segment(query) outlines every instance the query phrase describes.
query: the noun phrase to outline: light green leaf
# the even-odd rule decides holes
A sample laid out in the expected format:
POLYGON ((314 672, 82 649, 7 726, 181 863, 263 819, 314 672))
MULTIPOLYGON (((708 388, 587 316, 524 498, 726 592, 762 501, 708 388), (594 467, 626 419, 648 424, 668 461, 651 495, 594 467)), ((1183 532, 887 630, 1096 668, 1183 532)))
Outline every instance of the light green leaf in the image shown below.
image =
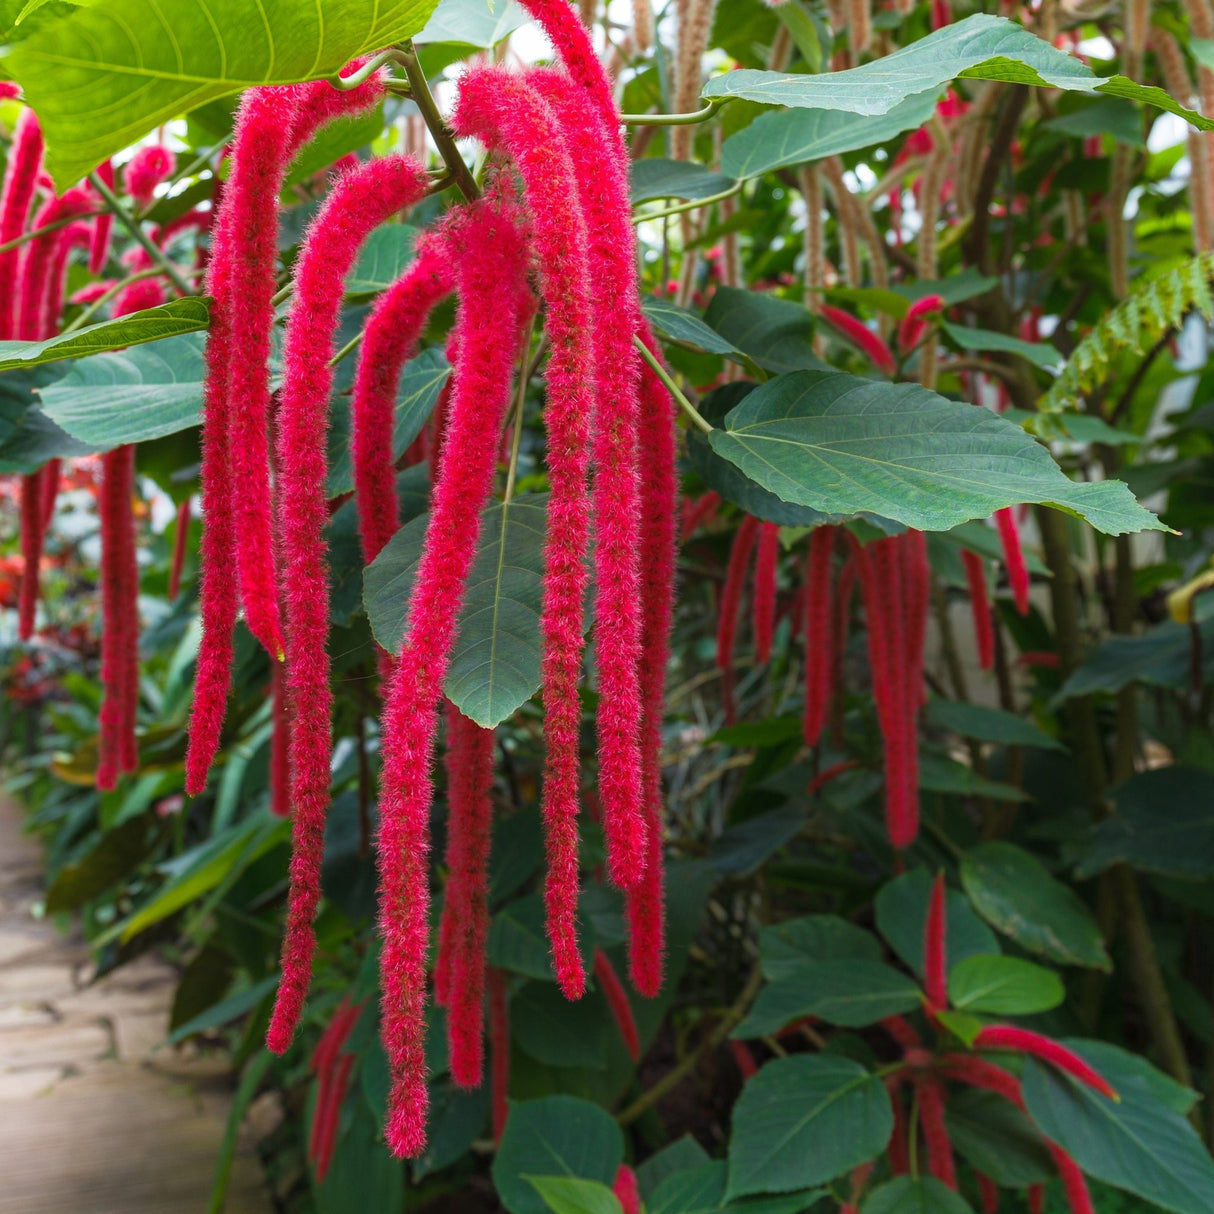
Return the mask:
POLYGON ((1214 129, 1214 123, 1179 104, 1160 89, 1138 85, 1122 76, 1100 79, 1085 64, 1010 21, 987 14, 973 14, 890 54, 846 71, 807 75, 744 69, 727 72, 710 80, 702 92, 705 97, 738 97, 764 104, 878 115, 888 113, 907 98, 942 86, 958 77, 1005 81, 1089 93, 1101 93, 1146 102, 1176 113, 1201 129, 1214 129))
POLYGON ((198 297, 176 299, 167 304, 105 321, 38 342, 0 341, 0 372, 69 359, 81 358, 206 329, 209 323, 209 308, 206 300, 198 297))
POLYGON ((733 1110, 727 1195, 730 1200, 756 1193, 780 1193, 815 1187, 875 1157, 888 1143, 894 1124, 889 1098, 880 1080, 858 1063, 846 1058, 804 1053, 767 1063, 745 1086, 733 1110))
MULTIPOLYGON (((539 620, 541 607, 546 495, 518 495, 508 504, 493 502, 483 512, 477 557, 469 577, 445 687, 446 694, 464 714, 486 728, 504 721, 541 686, 539 620)), ((384 648, 396 653, 405 628, 405 618, 429 516, 428 512, 403 526, 366 571, 364 601, 374 634, 384 648)))
POLYGON ((63 377, 40 391, 47 415, 75 438, 103 449, 156 438, 198 425, 201 419, 204 338, 196 333, 121 351, 78 360, 63 377))
POLYGON ((977 955, 965 959, 950 969, 948 980, 949 999, 954 1008, 975 1013, 1012 1016, 1027 1015, 1050 1010, 1060 1005, 1065 997, 1065 988, 1056 973, 1022 959, 997 955, 977 955))
POLYGON ((972 849, 962 858, 961 880, 972 903, 982 917, 1026 950, 1060 963, 1107 969, 1111 968, 1098 924, 1088 906, 1066 885, 1054 879, 1033 855, 1006 842, 987 842, 972 849))
POLYGON ((319 79, 337 73, 350 59, 419 33, 434 9, 434 0, 319 0, 302 6, 294 0, 260 0, 254 11, 244 0, 178 0, 167 9, 141 0, 110 0, 83 8, 44 27, 11 49, 4 66, 21 85, 47 136, 47 166, 61 191, 162 122, 249 86, 319 79))
POLYGON ((1061 743, 1032 723, 1012 713, 971 703, 933 698, 926 707, 922 716, 929 725, 950 730, 962 736, 992 742, 1006 746, 1026 746, 1062 750, 1066 749, 1061 743))
POLYGON ((871 1192, 861 1207, 861 1214, 973 1214, 972 1208, 961 1196, 933 1177, 921 1177, 901 1176, 879 1187, 871 1192))
POLYGON ((714 172, 697 163, 661 158, 646 158, 632 163, 630 177, 630 194, 633 205, 661 199, 695 200, 722 193, 735 185, 734 177, 714 172))
POLYGON ((1057 372, 1064 360, 1060 352, 1047 342, 1030 342, 998 332, 968 327, 942 320, 940 326, 950 339, 963 349, 967 350, 1007 352, 1016 354, 1044 370, 1057 372))
POLYGON ((569 1177, 524 1175, 523 1179, 533 1185, 553 1214, 622 1214, 621 1204, 610 1188, 600 1182, 569 1177))
POLYGON ((519 5, 508 0, 440 0, 424 28, 414 38, 420 44, 447 43, 486 49, 493 47, 529 19, 525 10, 519 5))
POLYGON ((789 110, 761 114, 751 125, 726 139, 721 152, 721 171, 733 178, 751 178, 782 167, 798 165, 887 142, 906 131, 918 128, 930 119, 935 110, 937 94, 935 89, 909 98, 885 114, 858 120, 855 115, 837 110, 789 110))
POLYGON ((873 513, 922 530, 943 530, 1021 502, 1040 502, 1063 508, 1110 534, 1167 527, 1137 503, 1122 482, 1075 483, 1068 479, 1044 448, 1022 430, 987 410, 949 400, 918 385, 877 382, 835 372, 799 371, 768 381, 746 397, 708 437, 715 451, 780 499, 832 514, 873 513))

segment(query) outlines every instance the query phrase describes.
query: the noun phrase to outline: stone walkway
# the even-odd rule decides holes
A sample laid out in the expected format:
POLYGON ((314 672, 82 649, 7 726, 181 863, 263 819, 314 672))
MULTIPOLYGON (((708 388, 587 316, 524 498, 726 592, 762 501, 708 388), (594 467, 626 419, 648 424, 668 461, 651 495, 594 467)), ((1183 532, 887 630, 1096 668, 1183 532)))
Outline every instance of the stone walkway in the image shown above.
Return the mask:
MULTIPOLYGON (((166 1034, 175 977, 168 967, 151 958, 142 959, 92 984, 89 951, 77 935, 64 938, 51 923, 35 919, 30 912, 43 894, 38 846, 20 834, 20 810, 0 795, 0 1214, 205 1214, 231 1087, 222 1061, 159 1046, 166 1034)), ((226 1208, 228 1214, 267 1214, 271 1208, 252 1146, 243 1142, 235 1160, 226 1208)))

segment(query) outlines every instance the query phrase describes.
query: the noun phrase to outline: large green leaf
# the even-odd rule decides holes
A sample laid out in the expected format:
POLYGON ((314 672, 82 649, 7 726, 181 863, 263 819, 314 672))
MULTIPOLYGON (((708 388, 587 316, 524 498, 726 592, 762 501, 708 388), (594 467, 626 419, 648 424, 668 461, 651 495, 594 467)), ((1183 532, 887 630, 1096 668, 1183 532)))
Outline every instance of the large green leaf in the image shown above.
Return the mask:
POLYGON ((921 1177, 901 1176, 873 1190, 861 1206, 861 1214, 973 1214, 972 1208, 961 1196, 933 1177, 921 1177))
POLYGON ((1016 354, 1044 370, 1056 371, 1063 363, 1063 356, 1055 347, 1047 342, 1031 342, 999 332, 963 326, 942 320, 941 327, 945 334, 962 349, 968 350, 1005 352, 1016 354))
POLYGON ((38 342, 0 341, 0 372, 93 355, 207 329, 209 322, 209 308, 206 300, 198 296, 172 300, 167 304, 105 321, 38 342))
POLYGON ((726 340, 749 356, 764 369, 776 373, 809 369, 826 371, 829 367, 813 353, 814 322, 812 313, 803 305, 762 292, 721 286, 716 289, 705 313, 705 321, 726 340))
POLYGON ((1177 765, 1144 772, 1131 778, 1112 793, 1118 813, 1098 825, 1090 836, 1077 871, 1082 876, 1091 876, 1116 863, 1125 862, 1143 871, 1190 880, 1199 880, 1214 876, 1214 775, 1200 769, 1177 765))
POLYGON ((1068 1045, 1098 1070, 1117 1090, 1120 1100, 1112 1101, 1050 1066, 1029 1059, 1022 1082, 1027 1110, 1045 1133, 1071 1154, 1086 1173, 1111 1185, 1128 1190, 1176 1214, 1206 1214, 1214 1208, 1214 1163, 1186 1117, 1159 1098, 1157 1087, 1139 1067, 1118 1066, 1118 1051, 1102 1047, 1100 1043, 1068 1041, 1068 1045))
POLYGON ((837 110, 816 109, 807 112, 800 109, 764 113, 749 126, 726 139, 721 152, 721 171, 733 178, 749 178, 783 167, 807 163, 885 142, 906 131, 918 128, 930 119, 936 107, 936 93, 934 89, 904 101, 885 114, 859 119, 853 114, 837 110))
POLYGON ((1060 963, 1106 969, 1112 968, 1098 925, 1090 909, 1071 888, 1053 878, 1034 856, 1010 843, 989 841, 970 850, 961 861, 961 879, 972 904, 986 920, 1026 950, 1060 963))
POLYGON ((776 1032, 795 1019, 809 1015, 833 1025, 858 1028, 873 1024, 887 1017, 912 1011, 920 1004, 919 987, 904 974, 878 961, 854 959, 806 962, 781 974, 780 978, 763 988, 749 1014, 732 1035, 740 1039, 762 1037, 776 1032))
POLYGON ((957 1010, 984 1014, 1018 1016, 1047 1011, 1059 1006, 1065 998, 1065 989, 1057 973, 1022 959, 997 955, 977 955, 966 958, 951 968, 948 977, 949 1002, 957 1010))
POLYGON ((930 725, 950 730, 966 737, 993 742, 1006 746, 1026 746, 1065 750, 1062 744, 1031 722, 1010 712, 960 701, 951 701, 937 698, 930 701, 924 711, 924 719, 930 725))
POLYGON ((48 25, 11 50, 5 68, 19 81, 47 136, 47 165, 60 189, 70 185, 110 155, 131 144, 160 123, 246 87, 323 78, 339 71, 350 59, 419 33, 434 8, 436 0, 315 0, 302 6, 294 0, 260 0, 254 11, 244 0, 175 0, 171 5, 150 5, 144 0, 105 0, 48 25))
POLYGON ((515 29, 527 22, 529 16, 520 5, 506 0, 440 0, 424 28, 416 37, 418 43, 448 43, 487 49, 494 46, 515 29))
POLYGON ((529 1175, 524 1177, 537 1191, 553 1214, 621 1214, 622 1208, 619 1200, 608 1186, 596 1181, 560 1176, 535 1176, 529 1175))
POLYGON ((765 104, 876 115, 886 114, 909 97, 941 87, 957 77, 1006 81, 1090 93, 1102 93, 1150 103, 1182 116, 1201 129, 1214 129, 1214 123, 1179 104, 1160 89, 1138 85, 1122 76, 1100 79, 1088 66, 1008 20, 987 14, 976 14, 945 27, 889 55, 845 71, 808 75, 744 69, 724 73, 710 80, 702 92, 707 97, 738 97, 765 104))
MULTIPOLYGON (((495 501, 483 511, 477 556, 468 583, 445 687, 446 696, 467 716, 486 728, 505 720, 538 689, 541 680, 539 619, 541 606, 546 495, 520 495, 507 504, 495 501)), ((366 571, 364 600, 375 638, 387 649, 396 652, 403 634, 410 595, 429 518, 427 513, 403 526, 366 571)))
POLYGON ((838 916, 820 914, 804 916, 760 928, 759 944, 764 974, 771 981, 777 980, 812 961, 862 959, 875 962, 881 959, 881 945, 871 933, 838 916))
POLYGON ((887 1145, 894 1124, 889 1098, 880 1080, 858 1063, 846 1058, 803 1054, 768 1062, 745 1086, 733 1110, 727 1194, 730 1200, 752 1194, 790 1192, 820 1185, 875 1157, 887 1145))
POLYGON ((371 233, 361 251, 357 261, 344 283, 347 295, 365 295, 374 294, 389 288, 411 261, 418 230, 410 225, 395 223, 377 228, 371 233))
POLYGON ((647 1206, 647 1214, 801 1214, 812 1207, 826 1191, 817 1189, 779 1196, 751 1197, 732 1202, 726 1200, 727 1164, 722 1161, 713 1161, 680 1171, 666 1177, 658 1186, 647 1206))
POLYGON ((1214 678, 1214 616, 1199 620, 1197 629, 1201 639, 1200 653, 1194 653, 1194 638, 1190 627, 1166 620, 1134 636, 1111 636, 1090 652, 1081 666, 1070 675, 1058 694, 1058 700, 1100 692, 1115 692, 1135 681, 1170 687, 1185 687, 1189 685, 1195 662, 1200 662, 1203 680, 1214 678))
POLYGON ((712 171, 696 163, 659 158, 648 158, 633 163, 630 176, 630 194, 633 205, 653 200, 674 198, 692 200, 709 197, 730 189, 735 183, 732 177, 712 171))
POLYGON ((946 1110, 947 1123, 956 1149, 975 1168, 1002 1186, 1017 1187, 1046 1182, 1056 1173, 1051 1158, 1039 1131, 1022 1111, 996 1093, 974 1089, 963 1089, 950 1094, 946 1110))
POLYGON ((161 437, 199 424, 202 404, 203 359, 204 337, 195 333, 77 361, 61 379, 41 390, 45 412, 68 433, 79 440, 104 448, 161 437))
POLYGON ((512 1214, 547 1214, 549 1207, 526 1176, 563 1176, 612 1184, 623 1155, 623 1136, 613 1118, 599 1106, 566 1095, 513 1104, 492 1168, 492 1176, 502 1202, 512 1214))
POLYGON ((670 301, 647 295, 642 300, 642 309, 646 319, 653 329, 668 342, 713 354, 720 354, 744 365, 753 366, 749 358, 692 312, 670 301))
POLYGON ((607 1066, 608 1034, 609 1018, 602 1000, 587 996, 575 1001, 568 1000, 554 983, 532 982, 525 985, 511 1000, 512 1035, 522 1049, 538 1061, 552 1066, 601 1070, 607 1066))
POLYGON ((1063 508, 1108 533, 1168 528, 1136 502, 1124 483, 1112 480, 1078 483, 1070 481, 1041 444, 991 411, 951 400, 916 385, 878 382, 835 372, 800 371, 778 377, 749 394, 708 437, 715 451, 780 499, 831 514, 873 513, 922 530, 943 530, 1021 502, 1041 502, 1063 508))

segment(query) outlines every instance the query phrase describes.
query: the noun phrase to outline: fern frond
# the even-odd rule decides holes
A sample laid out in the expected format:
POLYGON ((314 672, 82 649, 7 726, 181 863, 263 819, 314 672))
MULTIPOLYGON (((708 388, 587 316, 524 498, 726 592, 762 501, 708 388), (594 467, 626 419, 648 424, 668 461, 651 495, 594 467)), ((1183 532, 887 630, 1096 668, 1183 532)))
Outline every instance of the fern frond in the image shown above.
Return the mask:
POLYGON ((1039 403, 1039 412, 1052 413, 1081 407, 1081 398, 1101 385, 1107 377, 1113 360, 1126 351, 1143 354, 1167 332, 1178 327, 1189 312, 1196 309, 1209 319, 1214 313, 1209 280, 1214 271, 1214 253, 1202 253, 1188 260, 1167 273, 1136 284, 1129 295, 1106 314, 1076 347, 1061 373, 1039 403))

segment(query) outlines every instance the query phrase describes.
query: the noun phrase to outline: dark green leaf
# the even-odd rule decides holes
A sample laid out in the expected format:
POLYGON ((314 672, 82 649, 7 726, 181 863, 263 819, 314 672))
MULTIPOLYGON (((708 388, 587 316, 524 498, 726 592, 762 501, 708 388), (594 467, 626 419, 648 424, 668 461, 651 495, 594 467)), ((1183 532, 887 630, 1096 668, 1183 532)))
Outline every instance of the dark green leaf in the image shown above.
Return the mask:
MULTIPOLYGON (((1135 681, 1170 687, 1185 687, 1189 684, 1193 663, 1193 640, 1189 627, 1167 620, 1135 636, 1110 636, 1088 654, 1084 662, 1067 680, 1056 697, 1058 701, 1099 692, 1115 693, 1135 681)), ((1208 618, 1200 622, 1202 678, 1214 678, 1214 619, 1208 618)))
POLYGON ((446 1168, 465 1156, 474 1142, 485 1130, 489 1112, 489 1092, 487 1084, 472 1090, 462 1089, 450 1081, 431 1083, 426 1149, 413 1165, 413 1178, 415 1182, 446 1168))
MULTIPOLYGON (((544 902, 540 895, 531 895, 508 904, 493 915, 488 942, 488 958, 491 965, 536 979, 554 981, 550 947, 546 933, 544 902)), ((581 947, 585 958, 592 957, 594 945, 593 935, 586 924, 581 924, 581 947)))
POLYGON ((601 1069, 607 1066, 608 1024, 603 1003, 588 996, 576 1001, 569 1001, 555 984, 548 982, 533 982, 525 985, 511 1000, 511 1017, 512 1035, 520 1047, 536 1060, 555 1067, 601 1069))
POLYGON ((1144 147, 1142 114, 1131 102, 1120 98, 1106 97, 1083 103, 1058 116, 1041 123, 1042 129, 1078 138, 1108 135, 1118 142, 1137 147, 1144 147))
POLYGON ((944 530, 1020 502, 1042 502, 1066 509, 1108 533, 1167 528, 1138 504, 1122 481, 1071 482, 1037 441, 989 411, 947 399, 917 385, 877 382, 834 372, 801 371, 785 375, 760 386, 730 412, 724 430, 714 429, 708 437, 715 451, 780 499, 832 514, 872 513, 924 530, 944 530))
POLYGON ((61 868, 46 894, 46 910, 48 914, 57 914, 78 909, 88 902, 126 883, 150 854, 154 842, 153 825, 148 816, 141 815, 100 836, 94 847, 79 859, 61 868))
POLYGON ((1001 1186, 1018 1187, 1047 1182, 1056 1172, 1041 1134, 1024 1113, 996 1093, 967 1088, 951 1093, 946 1108, 947 1125, 958 1153, 974 1167, 1001 1186))
POLYGON ((777 1197, 751 1197, 732 1202, 726 1202, 727 1165, 721 1161, 705 1162, 696 1167, 670 1175, 661 1183, 647 1207, 647 1214, 801 1214, 825 1194, 825 1190, 815 1189, 777 1197))
POLYGON ((919 785, 921 789, 947 794, 971 797, 983 797, 1004 801, 1021 801, 1029 799, 1027 793, 1019 787, 991 780, 979 775, 970 767, 956 760, 940 755, 925 753, 920 756, 919 771, 919 785))
POLYGON ((881 958, 881 945, 871 933, 837 916, 821 914, 804 916, 761 928, 759 939, 764 975, 774 982, 812 961, 859 959, 878 963, 881 958))
POLYGON ((1098 925, 1089 907, 1068 887, 1053 878, 1033 855, 1009 843, 989 842, 970 849, 961 862, 961 880, 975 908, 990 923, 1027 951, 1061 963, 1107 969, 1111 966, 1098 925))
POLYGON ((645 1159, 635 1170, 641 1196, 650 1205, 658 1187, 668 1176, 698 1168, 709 1162, 709 1157, 696 1139, 688 1133, 645 1159))
POLYGON ((1006 746, 1026 746, 1065 750, 1062 744, 1034 724, 1012 713, 976 704, 933 698, 924 709, 924 718, 928 724, 952 731, 962 736, 996 743, 1006 746))
POLYGON ((775 809, 759 815, 727 830, 714 844, 708 860, 722 875, 734 877, 749 875, 758 869, 760 865, 797 834, 805 826, 805 815, 802 808, 794 806, 775 809))
POLYGON ((561 1176, 593 1180, 611 1186, 623 1156, 623 1138, 615 1120, 599 1106, 564 1095, 537 1100, 512 1104, 505 1131, 493 1163, 492 1176, 502 1202, 512 1214, 546 1214, 548 1207, 525 1176, 561 1176))
POLYGON ((647 320, 657 333, 669 342, 714 354, 721 354, 745 365, 750 360, 694 313, 669 301, 646 295, 642 301, 642 309, 647 320))
POLYGON ((764 369, 777 373, 805 369, 826 370, 828 366, 812 352, 814 325, 811 313, 802 305, 764 293, 720 286, 714 292, 705 314, 705 321, 728 342, 748 355, 764 369))
POLYGON ((962 349, 967 350, 1007 352, 1017 354, 1033 364, 1048 371, 1056 371, 1064 360, 1060 352, 1048 343, 1042 342, 1033 343, 998 332, 968 327, 941 320, 940 326, 946 335, 962 349))
POLYGON ((234 993, 178 1027, 169 1036, 166 1043, 174 1045, 198 1033, 208 1031, 225 1025, 249 1012, 277 988, 279 975, 275 974, 234 993))
POLYGON ((875 1189, 863 1203, 860 1214, 973 1214, 972 1207, 958 1194, 933 1177, 919 1177, 901 1176, 875 1189))
POLYGON ((1025 960, 999 955, 979 955, 966 958, 951 968, 948 977, 949 1001, 958 1010, 995 1015, 1021 1016, 1050 1010, 1062 1004, 1066 990, 1057 974, 1025 960))
POLYGON ((631 167, 631 200, 634 205, 653 200, 674 198, 688 200, 706 198, 729 190, 735 183, 732 177, 714 172, 696 163, 659 158, 647 158, 633 163, 631 167))
POLYGON ((768 1062, 745 1086, 733 1110, 727 1193, 730 1200, 758 1193, 781 1193, 816 1187, 875 1157, 888 1143, 894 1124, 889 1098, 880 1080, 859 1064, 846 1058, 803 1054, 768 1062))

